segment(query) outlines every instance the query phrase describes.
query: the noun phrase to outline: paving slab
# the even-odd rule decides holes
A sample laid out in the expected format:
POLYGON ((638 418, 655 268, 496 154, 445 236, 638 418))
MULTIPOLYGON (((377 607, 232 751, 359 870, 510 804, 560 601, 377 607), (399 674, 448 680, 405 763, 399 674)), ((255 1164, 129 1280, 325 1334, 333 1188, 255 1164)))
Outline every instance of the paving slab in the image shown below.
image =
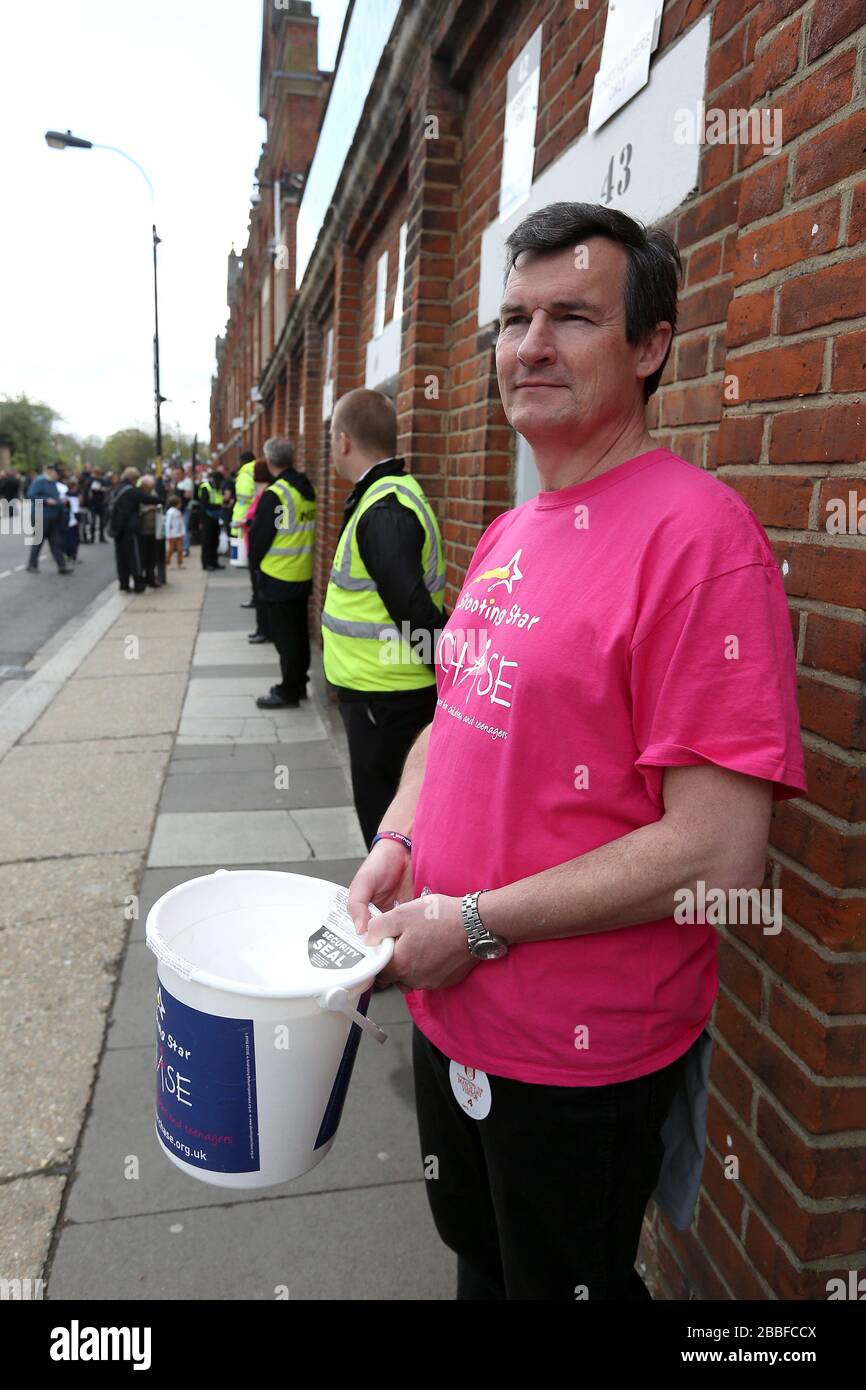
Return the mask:
POLYGON ((130 632, 122 639, 108 639, 103 641, 78 669, 78 678, 92 677, 157 675, 172 672, 182 672, 185 676, 189 667, 193 645, 193 636, 177 637, 135 633, 134 624, 130 624, 130 632))
POLYGON ((455 1256, 440 1242, 434 1228, 423 1180, 372 1187, 255 1201, 68 1226, 56 1255, 47 1293, 51 1300, 273 1300, 278 1297, 300 1300, 392 1301, 453 1299, 456 1279, 455 1256))
POLYGON ((360 859, 366 856, 366 848, 353 805, 338 805, 325 808, 320 807, 293 811, 291 817, 311 846, 317 858, 341 858, 356 856, 360 859))
POLYGON ((168 771, 168 776, 187 775, 198 772, 207 773, 226 771, 241 773, 247 770, 266 768, 271 769, 278 763, 286 765, 289 769, 338 767, 343 765, 333 741, 328 738, 286 744, 256 744, 217 746, 192 743, 176 746, 168 771))
POLYGON ((71 906, 78 915, 107 908, 122 909, 128 895, 134 893, 142 856, 136 852, 124 854, 112 853, 43 860, 35 870, 33 863, 0 864, 0 931, 68 913, 71 906))
POLYGON ((110 848, 113 852, 144 851, 148 845, 153 815, 162 782, 166 753, 128 752, 120 761, 105 743, 98 752, 83 755, 79 744, 42 745, 19 744, 0 762, 0 863, 100 853, 110 848), (86 796, 76 789, 86 786, 86 796))
POLYGON ((269 767, 246 770, 242 775, 235 771, 176 773, 166 779, 160 804, 160 811, 204 811, 221 806, 234 810, 284 809, 332 805, 349 802, 352 791, 342 768, 312 770, 289 768, 278 756, 269 767))
MULTIPOLYGON (((61 1175, 41 1175, 37 1178, 21 1178, 3 1185, 3 1199, 0 1203, 0 1278, 37 1281, 42 1278, 52 1233, 68 1178, 61 1175)), ((32 1297, 42 1297, 32 1283, 28 1287, 32 1297)))
POLYGON ((120 675, 74 679, 69 682, 23 740, 23 744, 42 743, 68 739, 71 730, 81 739, 175 732, 187 680, 184 672, 146 676, 120 675))
MULTIPOLYGON (((230 846, 231 859, 235 866, 260 864, 266 861, 301 861, 313 857, 313 850, 288 811, 263 810, 249 812, 219 811, 200 813, 161 813, 157 818, 147 864, 150 868, 212 863, 215 845, 230 846)), ((322 857, 339 857, 333 853, 322 857)))
POLYGON ((102 908, 83 915, 61 915, 3 931, 0 971, 0 1053, 6 1060, 0 1092, 0 1177, 9 1177, 69 1162, 89 1100, 128 924, 119 910, 102 908))
POLYGON ((327 728, 316 714, 305 714, 292 710, 276 710, 251 718, 215 718, 198 715, 184 715, 179 725, 177 741, 181 746, 192 743, 214 746, 225 746, 229 744, 272 743, 303 743, 327 737, 327 728))
POLYGON ((105 640, 115 640, 124 638, 132 632, 140 636, 150 635, 158 637, 169 635, 173 638, 188 637, 195 638, 199 623, 199 614, 195 611, 173 612, 169 624, 166 617, 158 611, 136 610, 133 624, 128 608, 123 616, 106 631, 105 640))

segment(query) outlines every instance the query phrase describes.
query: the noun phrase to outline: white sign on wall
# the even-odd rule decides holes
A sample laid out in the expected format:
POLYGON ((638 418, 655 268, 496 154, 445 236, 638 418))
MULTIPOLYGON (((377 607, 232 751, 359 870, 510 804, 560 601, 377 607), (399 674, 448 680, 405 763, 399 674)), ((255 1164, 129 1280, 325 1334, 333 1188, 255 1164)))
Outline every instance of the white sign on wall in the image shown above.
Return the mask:
POLYGON ((644 87, 648 80, 650 57, 658 44, 664 0, 609 0, 600 66, 595 78, 587 128, 594 132, 644 87))
POLYGON ((331 416, 333 404, 333 326, 328 329, 326 337, 326 346, 322 408, 322 419, 327 420, 331 416))
POLYGON ((402 320, 405 263, 408 227, 408 223, 404 222, 400 226, 399 239, 398 272, 392 319, 402 320))
POLYGON ((527 201, 532 184, 539 91, 542 28, 540 24, 509 69, 507 76, 505 127, 499 205, 499 220, 505 220, 527 201))
POLYGON ((386 249, 379 258, 377 264, 377 273, 373 333, 374 338, 378 337, 383 331, 385 320, 385 307, 387 284, 388 254, 386 249))

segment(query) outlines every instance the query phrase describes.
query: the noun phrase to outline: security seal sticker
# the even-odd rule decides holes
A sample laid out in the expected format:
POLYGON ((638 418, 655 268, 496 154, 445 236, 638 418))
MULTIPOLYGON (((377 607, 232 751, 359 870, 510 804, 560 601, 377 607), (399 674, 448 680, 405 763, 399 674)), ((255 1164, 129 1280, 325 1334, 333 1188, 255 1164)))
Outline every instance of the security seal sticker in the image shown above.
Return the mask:
POLYGON ((449 1079, 453 1093, 464 1112, 477 1120, 484 1119, 490 1112, 492 1101, 492 1092, 487 1074, 481 1070, 451 1061, 449 1068, 449 1079))
POLYGON ((221 1017, 203 1012, 180 1001, 160 981, 156 1000, 156 1129, 168 1152, 190 1165, 220 1173, 258 1172, 260 1168, 254 1029, 253 1019, 221 1017))
POLYGON ((347 970, 365 958, 364 953, 354 948, 336 932, 327 927, 323 927, 309 937, 308 948, 309 959, 312 965, 318 968, 332 970, 347 970))

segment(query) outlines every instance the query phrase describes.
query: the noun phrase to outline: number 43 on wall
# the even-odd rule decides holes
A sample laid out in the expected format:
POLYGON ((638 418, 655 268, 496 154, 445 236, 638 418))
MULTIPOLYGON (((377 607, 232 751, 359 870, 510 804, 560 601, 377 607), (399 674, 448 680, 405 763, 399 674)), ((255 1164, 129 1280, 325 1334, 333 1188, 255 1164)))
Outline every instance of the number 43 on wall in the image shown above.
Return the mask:
MULTIPOLYGON (((616 184, 616 194, 620 197, 624 195, 629 185, 631 177, 630 166, 632 154, 632 145, 628 143, 619 151, 619 163, 622 173, 616 184)), ((615 159, 613 155, 609 162, 606 175, 602 185, 601 194, 602 201, 608 205, 612 202, 614 190, 615 159)))

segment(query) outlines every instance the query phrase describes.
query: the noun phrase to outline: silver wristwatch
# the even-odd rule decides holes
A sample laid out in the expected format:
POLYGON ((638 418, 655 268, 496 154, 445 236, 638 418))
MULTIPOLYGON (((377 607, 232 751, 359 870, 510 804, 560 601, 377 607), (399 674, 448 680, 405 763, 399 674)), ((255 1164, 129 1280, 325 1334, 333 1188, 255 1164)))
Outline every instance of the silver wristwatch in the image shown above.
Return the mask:
POLYGON ((507 943, 487 929, 484 925, 478 912, 477 903, 481 891, 465 895, 461 902, 461 916, 467 935, 469 951, 480 960, 494 960, 503 957, 509 950, 507 943))

